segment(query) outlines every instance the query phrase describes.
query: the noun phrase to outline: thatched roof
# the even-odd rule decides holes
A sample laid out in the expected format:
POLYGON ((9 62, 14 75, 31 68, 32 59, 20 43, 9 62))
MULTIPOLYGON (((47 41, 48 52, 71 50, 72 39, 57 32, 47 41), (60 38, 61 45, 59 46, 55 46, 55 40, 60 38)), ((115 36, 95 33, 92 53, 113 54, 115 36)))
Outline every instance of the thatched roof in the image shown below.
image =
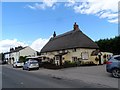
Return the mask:
POLYGON ((89 48, 98 49, 99 48, 97 44, 87 36, 81 31, 79 29, 77 25, 77 30, 75 26, 76 22, 74 25, 74 28, 75 30, 70 31, 66 33, 56 36, 51 38, 45 46, 41 49, 41 53, 54 51, 61 50, 69 49, 78 48, 89 48))

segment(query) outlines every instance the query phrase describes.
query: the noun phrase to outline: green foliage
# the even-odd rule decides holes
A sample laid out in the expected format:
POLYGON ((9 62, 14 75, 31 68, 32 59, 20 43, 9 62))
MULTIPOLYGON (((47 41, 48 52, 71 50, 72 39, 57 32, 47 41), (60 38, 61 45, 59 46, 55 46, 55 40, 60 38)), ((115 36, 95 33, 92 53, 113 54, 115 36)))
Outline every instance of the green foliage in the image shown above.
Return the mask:
POLYGON ((26 57, 28 56, 20 56, 19 59, 20 62, 25 62, 26 61, 26 57))
POLYGON ((95 61, 99 61, 99 58, 97 57, 96 56, 95 61))
POLYGON ((77 66, 77 63, 76 62, 66 61, 65 61, 63 65, 64 68, 69 67, 73 67, 77 66))
POLYGON ((95 65, 93 61, 85 61, 87 62, 81 61, 81 66, 88 65, 95 65))
POLYGON ((49 69, 55 69, 53 70, 64 68, 61 66, 59 66, 50 62, 43 62, 42 65, 42 67, 49 69))
POLYGON ((107 61, 105 58, 103 62, 105 65, 107 61))
POLYGON ((116 36, 115 38, 105 39, 101 39, 98 41, 95 42, 98 44, 98 45, 101 51, 106 52, 110 52, 114 54, 120 54, 120 36, 116 36))

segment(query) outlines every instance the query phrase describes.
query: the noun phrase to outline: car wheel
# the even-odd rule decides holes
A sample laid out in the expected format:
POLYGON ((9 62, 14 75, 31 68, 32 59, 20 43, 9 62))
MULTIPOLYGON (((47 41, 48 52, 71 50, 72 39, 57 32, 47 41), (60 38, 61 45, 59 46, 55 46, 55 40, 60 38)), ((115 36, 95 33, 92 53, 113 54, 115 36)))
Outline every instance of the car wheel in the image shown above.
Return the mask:
POLYGON ((27 68, 28 71, 30 71, 30 68, 27 68))
POLYGON ((17 68, 17 65, 14 67, 17 68))
POLYGON ((13 68, 16 68, 14 66, 13 64, 13 68))
POLYGON ((113 69, 112 72, 113 77, 118 78, 120 78, 120 70, 118 69, 113 69))
POLYGON ((25 70, 24 67, 23 70, 25 70))
POLYGON ((39 68, 36 69, 39 70, 39 68))

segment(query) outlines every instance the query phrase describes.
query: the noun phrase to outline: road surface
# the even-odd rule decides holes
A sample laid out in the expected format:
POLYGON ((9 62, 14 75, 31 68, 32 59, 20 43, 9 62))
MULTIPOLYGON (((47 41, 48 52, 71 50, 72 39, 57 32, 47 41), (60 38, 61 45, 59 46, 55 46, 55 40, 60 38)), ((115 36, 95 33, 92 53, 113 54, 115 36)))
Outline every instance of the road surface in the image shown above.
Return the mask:
MULTIPOLYGON (((39 74, 37 73, 37 74, 30 71, 26 71, 18 69, 10 68, 6 67, 8 66, 3 66, 2 69, 2 88, 111 88, 111 87, 103 85, 92 83, 88 83, 78 80, 71 80, 63 78, 55 77, 48 75, 39 74)), ((35 71, 37 72, 37 70, 35 71)))

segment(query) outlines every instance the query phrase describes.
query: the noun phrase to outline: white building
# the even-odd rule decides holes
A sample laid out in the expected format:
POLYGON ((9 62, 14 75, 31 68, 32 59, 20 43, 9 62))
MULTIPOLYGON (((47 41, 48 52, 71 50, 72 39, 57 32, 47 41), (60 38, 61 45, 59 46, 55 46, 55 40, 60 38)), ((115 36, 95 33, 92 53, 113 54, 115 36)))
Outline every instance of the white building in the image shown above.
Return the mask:
POLYGON ((19 57, 22 56, 28 56, 32 57, 33 56, 37 56, 37 52, 28 46, 24 47, 18 46, 20 47, 15 47, 15 49, 11 48, 13 49, 10 49, 10 52, 4 53, 4 57, 6 61, 8 61, 9 64, 13 64, 13 62, 19 61, 19 57))

